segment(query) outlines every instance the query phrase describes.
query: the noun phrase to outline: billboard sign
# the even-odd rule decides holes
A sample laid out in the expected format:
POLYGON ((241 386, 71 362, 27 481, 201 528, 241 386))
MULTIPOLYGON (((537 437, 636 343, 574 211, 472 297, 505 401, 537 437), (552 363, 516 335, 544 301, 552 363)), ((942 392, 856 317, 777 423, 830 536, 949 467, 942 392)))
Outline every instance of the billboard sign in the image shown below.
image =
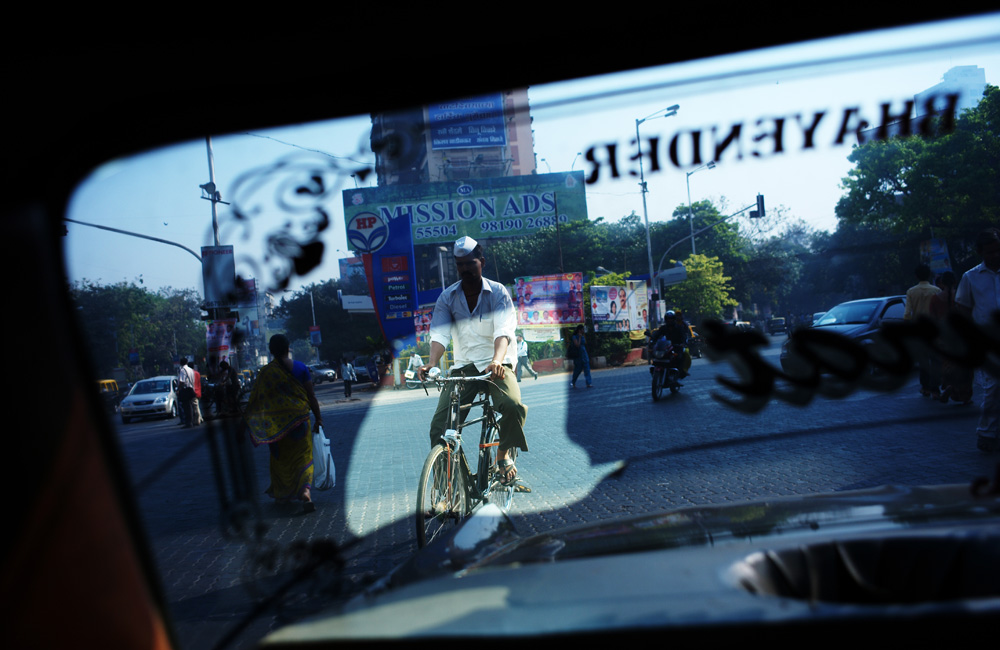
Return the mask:
POLYGON ((557 341, 561 339, 561 330, 557 327, 536 327, 523 330, 523 337, 526 342, 540 342, 557 341))
POLYGON ((645 280, 626 280, 628 316, 631 331, 641 331, 649 328, 649 309, 646 284, 645 280))
POLYGON ((931 239, 920 242, 920 246, 919 255, 922 262, 928 264, 935 275, 943 273, 947 271, 951 271, 950 258, 946 240, 942 239, 931 239))
POLYGON ((648 302, 646 298, 645 283, 640 281, 628 281, 629 287, 609 286, 591 286, 590 293, 592 320, 596 332, 623 332, 643 329, 648 326, 648 302))
POLYGON ((225 361, 233 362, 230 357, 235 358, 235 352, 232 348, 232 337, 237 321, 228 319, 226 320, 209 321, 206 333, 206 343, 209 359, 214 360, 216 364, 225 361))
POLYGON ((582 272, 550 275, 517 277, 511 292, 518 314, 518 326, 523 329, 545 328, 549 329, 560 326, 573 326, 584 323, 583 302, 583 287, 582 272))
POLYGON ((408 224, 414 245, 433 243, 450 243, 465 235, 479 240, 492 238, 530 235, 546 227, 587 218, 583 171, 574 172, 477 179, 425 184, 404 184, 344 190, 344 203, 349 245, 359 253, 374 253, 388 242, 391 224, 408 224))
POLYGON ((413 316, 416 309, 416 281, 413 261, 413 247, 409 222, 389 213, 383 214, 366 203, 365 191, 380 192, 381 188, 344 190, 343 196, 348 240, 351 248, 362 254, 364 273, 383 336, 390 341, 401 341, 404 346, 414 341, 413 316))
POLYGON ((506 127, 504 118, 502 93, 492 93, 487 95, 430 104, 427 108, 427 121, 431 139, 431 149, 438 150, 483 147, 498 147, 507 145, 506 127))
POLYGON ((234 246, 228 246, 205 246, 201 247, 203 279, 206 299, 204 305, 208 309, 236 306, 234 246))
POLYGON ((248 309, 257 309, 257 292, 255 279, 251 278, 247 279, 240 279, 236 286, 237 309, 241 310, 248 309))
POLYGON ((344 294, 342 297, 342 305, 345 310, 352 312, 359 312, 370 313, 374 312, 374 306, 370 296, 357 296, 344 294))
POLYGON ((364 277, 364 267, 362 257, 353 256, 355 257, 341 258, 339 260, 340 279, 344 280, 348 279, 351 275, 359 275, 364 277))

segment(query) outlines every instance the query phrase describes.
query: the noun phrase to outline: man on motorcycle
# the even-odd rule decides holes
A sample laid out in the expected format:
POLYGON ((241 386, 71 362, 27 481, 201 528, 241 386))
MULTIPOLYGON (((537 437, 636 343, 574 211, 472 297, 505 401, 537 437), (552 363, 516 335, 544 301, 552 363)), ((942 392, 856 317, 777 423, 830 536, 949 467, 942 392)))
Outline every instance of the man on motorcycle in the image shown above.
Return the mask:
POLYGON ((692 361, 689 348, 690 326, 677 314, 672 310, 668 310, 665 315, 664 323, 660 327, 652 338, 650 344, 654 346, 656 341, 665 336, 670 341, 672 345, 683 349, 683 357, 680 364, 681 378, 688 376, 692 361))

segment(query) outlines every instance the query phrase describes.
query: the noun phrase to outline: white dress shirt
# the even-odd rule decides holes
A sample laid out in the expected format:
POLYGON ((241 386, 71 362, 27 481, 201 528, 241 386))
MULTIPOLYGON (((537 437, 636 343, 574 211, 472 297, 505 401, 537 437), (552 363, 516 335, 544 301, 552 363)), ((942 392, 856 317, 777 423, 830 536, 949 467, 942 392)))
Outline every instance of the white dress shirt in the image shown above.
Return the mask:
POLYGON ((189 366, 183 366, 179 368, 178 379, 180 387, 194 387, 194 372, 189 366))
POLYGON ((483 277, 483 285, 475 309, 470 312, 466 298, 461 288, 461 282, 455 283, 443 291, 436 303, 430 328, 431 340, 447 347, 450 340, 454 342, 455 368, 474 363, 478 371, 483 372, 493 359, 495 339, 507 336, 508 344, 504 362, 512 365, 516 365, 516 346, 511 344, 514 338, 517 323, 513 303, 507 290, 503 285, 483 277))
POLYGON ((955 298, 956 302, 971 309, 973 320, 980 324, 989 323, 992 312, 1000 309, 1000 274, 989 269, 984 262, 964 273, 960 281, 955 298))

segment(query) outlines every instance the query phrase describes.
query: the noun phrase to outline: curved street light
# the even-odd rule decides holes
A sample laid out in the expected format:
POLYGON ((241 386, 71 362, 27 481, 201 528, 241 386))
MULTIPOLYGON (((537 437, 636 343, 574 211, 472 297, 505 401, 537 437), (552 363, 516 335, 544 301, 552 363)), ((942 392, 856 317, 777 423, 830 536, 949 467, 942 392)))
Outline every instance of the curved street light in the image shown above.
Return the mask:
MULTIPOLYGON (((648 263, 651 286, 654 278, 654 271, 651 248, 651 242, 646 195, 648 191, 644 176, 643 156, 641 150, 641 143, 639 127, 643 123, 651 119, 663 118, 676 115, 680 105, 675 104, 664 109, 659 110, 648 116, 640 119, 636 119, 636 140, 638 155, 640 166, 640 187, 642 196, 647 248, 648 263)), ((655 318, 656 312, 654 308, 653 313, 654 317, 651 322, 651 327, 656 324, 655 318)))
POLYGON ((695 234, 693 228, 693 219, 690 190, 690 176, 699 171, 705 169, 714 169, 716 165, 715 161, 710 161, 703 165, 702 165, 687 173, 688 216, 689 227, 692 249, 692 255, 696 254, 695 243, 695 234))

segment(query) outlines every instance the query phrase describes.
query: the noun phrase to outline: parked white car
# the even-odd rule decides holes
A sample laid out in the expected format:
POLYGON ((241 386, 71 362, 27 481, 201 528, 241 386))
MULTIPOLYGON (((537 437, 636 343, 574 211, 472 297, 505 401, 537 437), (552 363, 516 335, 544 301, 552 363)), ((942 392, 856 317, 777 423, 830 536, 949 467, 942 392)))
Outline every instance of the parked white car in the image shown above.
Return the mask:
POLYGON ((128 424, 134 418, 153 416, 172 418, 178 415, 178 382, 176 378, 171 376, 158 376, 137 382, 126 397, 122 401, 119 408, 122 424, 128 424))

